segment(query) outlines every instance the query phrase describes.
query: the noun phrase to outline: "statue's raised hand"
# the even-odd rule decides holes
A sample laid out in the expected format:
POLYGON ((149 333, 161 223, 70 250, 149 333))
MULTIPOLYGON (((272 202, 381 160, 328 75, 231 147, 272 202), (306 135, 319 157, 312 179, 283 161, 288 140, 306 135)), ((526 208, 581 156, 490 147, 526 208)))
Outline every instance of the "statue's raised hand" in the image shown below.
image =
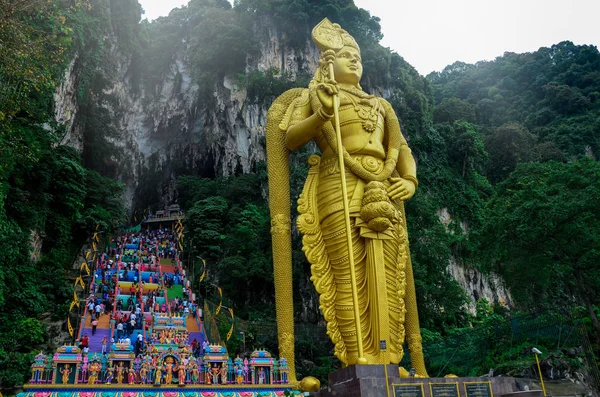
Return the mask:
POLYGON ((334 95, 338 95, 339 91, 336 81, 332 80, 328 80, 324 83, 317 84, 317 96, 322 106, 323 111, 331 115, 334 111, 334 95))

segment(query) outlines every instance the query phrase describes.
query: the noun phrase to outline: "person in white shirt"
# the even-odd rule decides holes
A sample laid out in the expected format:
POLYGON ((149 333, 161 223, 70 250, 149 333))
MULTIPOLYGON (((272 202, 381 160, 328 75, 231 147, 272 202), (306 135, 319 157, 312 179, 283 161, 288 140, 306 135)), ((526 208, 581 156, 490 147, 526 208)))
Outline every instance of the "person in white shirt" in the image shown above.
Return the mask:
POLYGON ((120 321, 117 325, 117 338, 120 339, 122 335, 123 331, 123 323, 121 322, 120 321))

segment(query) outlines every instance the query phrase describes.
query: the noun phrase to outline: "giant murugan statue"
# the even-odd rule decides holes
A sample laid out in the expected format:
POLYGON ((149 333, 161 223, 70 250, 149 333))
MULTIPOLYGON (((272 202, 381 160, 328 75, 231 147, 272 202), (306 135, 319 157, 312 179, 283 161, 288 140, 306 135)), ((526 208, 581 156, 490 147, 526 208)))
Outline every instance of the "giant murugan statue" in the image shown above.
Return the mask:
POLYGON ((355 40, 338 25, 325 19, 313 29, 313 40, 321 51, 319 65, 308 88, 289 90, 276 99, 268 112, 266 132, 277 313, 280 354, 290 365, 290 382, 295 382, 292 289, 289 153, 315 140, 322 156, 313 155, 308 160, 310 168, 298 205, 297 225, 303 236, 303 249, 311 266, 312 280, 320 297, 320 308, 327 323, 327 332, 335 346, 335 354, 344 366, 355 364, 398 364, 404 355, 403 344, 407 340, 412 365, 420 376, 427 376, 422 353, 421 338, 403 202, 413 196, 418 185, 415 162, 391 105, 384 99, 365 93, 359 84, 362 74, 360 49, 355 40))

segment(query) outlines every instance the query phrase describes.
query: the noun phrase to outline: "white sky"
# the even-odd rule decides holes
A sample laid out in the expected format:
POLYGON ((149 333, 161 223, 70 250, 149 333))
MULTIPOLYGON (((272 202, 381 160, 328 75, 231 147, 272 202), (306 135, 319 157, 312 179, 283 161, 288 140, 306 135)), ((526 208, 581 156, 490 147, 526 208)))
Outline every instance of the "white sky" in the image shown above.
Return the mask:
MULTIPOLYGON (((380 17, 383 35, 382 45, 389 47, 401 55, 423 75, 439 70, 458 60, 469 63, 485 60, 491 60, 507 51, 519 53, 534 51, 543 46, 547 47, 567 39, 577 44, 592 44, 600 47, 600 0, 409 0, 354 0, 357 6, 368 10, 373 15, 380 17)), ((145 11, 145 17, 151 20, 169 13, 171 9, 186 4, 188 0, 139 0, 145 11)))

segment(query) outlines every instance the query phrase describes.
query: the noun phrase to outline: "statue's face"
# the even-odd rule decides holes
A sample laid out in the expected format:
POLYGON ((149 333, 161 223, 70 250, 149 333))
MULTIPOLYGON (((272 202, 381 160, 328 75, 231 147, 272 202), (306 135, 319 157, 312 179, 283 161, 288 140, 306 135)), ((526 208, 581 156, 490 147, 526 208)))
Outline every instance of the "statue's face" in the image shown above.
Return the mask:
POLYGON ((334 63, 334 72, 336 81, 341 84, 345 84, 358 85, 362 76, 363 69, 362 66, 360 52, 353 47, 345 46, 337 53, 334 63))

